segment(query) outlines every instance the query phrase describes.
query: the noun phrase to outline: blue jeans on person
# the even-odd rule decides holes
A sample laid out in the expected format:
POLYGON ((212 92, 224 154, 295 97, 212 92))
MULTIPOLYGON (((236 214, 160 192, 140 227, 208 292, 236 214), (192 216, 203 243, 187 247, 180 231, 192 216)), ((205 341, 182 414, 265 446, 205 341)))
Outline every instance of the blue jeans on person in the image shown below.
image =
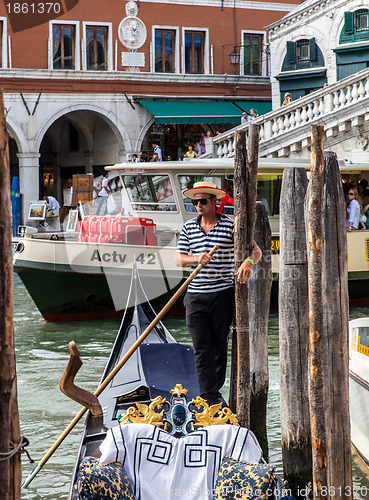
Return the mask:
POLYGON ((95 215, 99 215, 103 204, 105 201, 105 208, 104 215, 107 215, 108 212, 107 205, 108 196, 98 196, 99 200, 97 208, 95 215))

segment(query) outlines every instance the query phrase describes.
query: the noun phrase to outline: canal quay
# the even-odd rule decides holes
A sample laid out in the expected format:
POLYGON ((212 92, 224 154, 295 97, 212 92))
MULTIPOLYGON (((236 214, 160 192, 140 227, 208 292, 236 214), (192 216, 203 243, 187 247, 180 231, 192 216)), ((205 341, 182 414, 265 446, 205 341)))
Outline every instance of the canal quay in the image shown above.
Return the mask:
MULTIPOLYGON (((76 379, 77 385, 92 391, 96 389, 108 358, 119 327, 119 320, 105 320, 54 324, 45 322, 17 275, 14 275, 14 321, 21 433, 29 439, 28 452, 37 463, 79 410, 79 405, 65 397, 59 389, 59 379, 69 359, 68 342, 74 339, 78 346, 84 363, 76 379)), ((22 500, 66 500, 83 425, 83 418, 46 464, 28 488, 22 490, 22 500)), ((267 421, 270 452, 270 462, 276 465, 278 473, 282 471, 279 388, 278 319, 276 312, 270 314, 269 327, 269 372, 270 378, 267 421)), ((369 472, 359 457, 353 452, 353 478, 354 500, 369 499, 369 472)), ((190 339, 183 318, 165 318, 164 323, 178 342, 190 345, 190 339)), ((22 454, 22 470, 24 479, 31 472, 35 465, 29 463, 26 456, 22 454)), ((369 315, 369 308, 351 308, 350 319, 369 315)), ((230 386, 228 377, 225 390, 230 386)))

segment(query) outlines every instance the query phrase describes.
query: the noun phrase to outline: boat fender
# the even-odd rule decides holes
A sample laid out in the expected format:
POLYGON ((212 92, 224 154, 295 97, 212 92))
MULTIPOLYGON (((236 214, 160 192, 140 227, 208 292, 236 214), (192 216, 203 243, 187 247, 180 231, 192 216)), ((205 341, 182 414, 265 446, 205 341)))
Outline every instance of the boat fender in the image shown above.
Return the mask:
POLYGON ((114 237, 110 239, 108 243, 115 243, 124 244, 126 243, 124 239, 122 237, 118 236, 114 236, 114 237))

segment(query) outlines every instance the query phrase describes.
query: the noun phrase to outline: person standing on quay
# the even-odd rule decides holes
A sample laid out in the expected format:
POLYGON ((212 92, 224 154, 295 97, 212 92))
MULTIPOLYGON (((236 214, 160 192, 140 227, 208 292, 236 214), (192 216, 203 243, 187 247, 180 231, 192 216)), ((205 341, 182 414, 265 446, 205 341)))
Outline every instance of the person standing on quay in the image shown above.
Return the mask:
POLYGON ((175 256, 175 265, 183 267, 196 267, 199 263, 205 266, 189 285, 184 301, 186 309, 186 323, 190 333, 194 347, 195 361, 201 396, 211 405, 219 403, 221 396, 220 390, 225 381, 227 357, 227 341, 233 316, 234 300, 234 273, 239 283, 243 284, 247 282, 251 274, 252 266, 260 260, 262 252, 254 241, 252 251, 235 274, 234 269, 234 221, 223 214, 217 214, 216 199, 226 197, 226 192, 210 182, 197 182, 191 188, 184 191, 184 196, 191 199, 198 213, 197 217, 186 222, 181 231, 175 256), (209 253, 215 244, 220 248, 212 258, 209 253))
POLYGON ((97 208, 95 215, 99 215, 103 204, 105 201, 105 210, 104 214, 105 216, 108 212, 107 203, 108 197, 111 192, 108 186, 108 180, 109 172, 105 173, 102 182, 102 189, 99 191, 98 196, 99 200, 97 208))
POLYGON ((347 231, 357 230, 358 229, 361 216, 361 209, 360 204, 358 200, 359 195, 357 189, 353 188, 350 188, 348 194, 348 203, 346 223, 347 227, 347 231))
POLYGON ((153 142, 152 145, 152 146, 154 149, 154 154, 157 154, 159 163, 160 162, 162 162, 162 151, 157 142, 153 142))
POLYGON ((192 145, 189 145, 188 148, 187 152, 184 154, 184 158, 193 158, 198 157, 198 155, 193 149, 192 145))

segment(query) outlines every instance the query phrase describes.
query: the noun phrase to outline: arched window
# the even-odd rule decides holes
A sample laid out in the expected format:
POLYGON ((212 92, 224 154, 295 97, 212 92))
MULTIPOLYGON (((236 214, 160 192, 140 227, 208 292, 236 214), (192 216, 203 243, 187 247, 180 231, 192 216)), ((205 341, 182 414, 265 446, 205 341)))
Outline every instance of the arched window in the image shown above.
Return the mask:
POLYGON ((369 10, 364 8, 363 9, 359 9, 354 12, 344 12, 344 26, 341 33, 340 38, 340 43, 347 43, 365 40, 369 40, 369 10))
POLYGON ((310 60, 309 40, 307 39, 301 39, 296 42, 296 56, 297 62, 302 61, 306 61, 310 60))
POLYGON ((354 12, 354 30, 355 32, 366 31, 369 29, 368 22, 368 9, 360 9, 354 12))

